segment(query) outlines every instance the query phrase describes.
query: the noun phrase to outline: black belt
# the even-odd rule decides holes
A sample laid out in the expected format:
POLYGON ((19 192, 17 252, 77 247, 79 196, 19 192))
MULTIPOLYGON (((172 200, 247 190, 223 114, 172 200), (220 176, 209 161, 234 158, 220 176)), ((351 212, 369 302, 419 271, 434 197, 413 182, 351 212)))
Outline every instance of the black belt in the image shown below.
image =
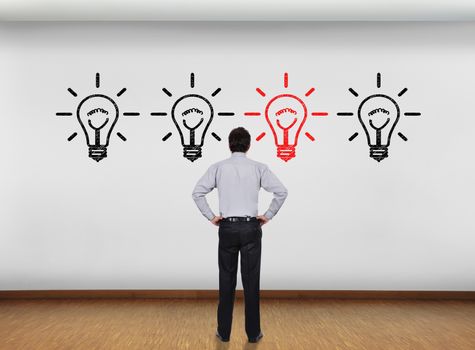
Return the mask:
POLYGON ((244 217, 229 217, 221 219, 224 221, 231 222, 242 222, 257 221, 257 218, 255 217, 246 216, 244 217))

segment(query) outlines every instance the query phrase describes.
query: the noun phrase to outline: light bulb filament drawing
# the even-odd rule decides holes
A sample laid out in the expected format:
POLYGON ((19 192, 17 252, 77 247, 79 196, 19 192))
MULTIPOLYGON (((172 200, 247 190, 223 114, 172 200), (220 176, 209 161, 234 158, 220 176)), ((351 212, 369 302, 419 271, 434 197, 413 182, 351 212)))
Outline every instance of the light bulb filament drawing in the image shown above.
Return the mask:
POLYGON ((102 108, 97 108, 93 109, 87 113, 87 116, 90 116, 96 113, 102 113, 107 115, 109 114, 108 111, 107 111, 102 108))
POLYGON ((375 109, 369 112, 368 115, 369 116, 371 116, 377 113, 383 113, 389 115, 389 111, 385 110, 387 109, 381 108, 375 108, 375 109))
POLYGON ((288 130, 292 128, 295 124, 297 122, 297 118, 294 118, 293 122, 288 126, 287 127, 283 127, 280 122, 280 120, 277 120, 276 122, 279 128, 281 128, 283 130, 288 132, 288 130))
POLYGON ((108 123, 109 119, 108 117, 100 127, 97 127, 93 126, 93 125, 90 119, 88 121, 88 125, 93 129, 98 132, 108 123))
POLYGON ((293 109, 288 107, 284 107, 286 108, 283 108, 275 113, 276 116, 279 116, 284 113, 290 113, 295 115, 298 113, 293 109))
POLYGON ((289 146, 289 129, 290 129, 296 124, 297 120, 297 118, 294 118, 293 122, 288 126, 287 127, 283 127, 280 122, 281 121, 277 119, 276 124, 277 122, 277 126, 283 130, 283 146, 289 146))

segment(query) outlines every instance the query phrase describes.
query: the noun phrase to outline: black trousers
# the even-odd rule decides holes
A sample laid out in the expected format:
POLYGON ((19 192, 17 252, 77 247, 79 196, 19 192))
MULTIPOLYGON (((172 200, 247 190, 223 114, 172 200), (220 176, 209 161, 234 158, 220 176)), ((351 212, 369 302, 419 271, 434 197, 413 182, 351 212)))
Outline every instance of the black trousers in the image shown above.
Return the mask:
POLYGON ((219 227, 219 302, 217 314, 218 326, 218 331, 221 336, 225 338, 229 338, 231 333, 233 310, 236 284, 238 261, 238 255, 241 254, 241 274, 244 291, 245 303, 245 329, 248 337, 253 338, 258 336, 260 332, 260 316, 259 301, 260 279, 261 247, 262 230, 258 220, 246 222, 227 222, 221 221, 219 227))

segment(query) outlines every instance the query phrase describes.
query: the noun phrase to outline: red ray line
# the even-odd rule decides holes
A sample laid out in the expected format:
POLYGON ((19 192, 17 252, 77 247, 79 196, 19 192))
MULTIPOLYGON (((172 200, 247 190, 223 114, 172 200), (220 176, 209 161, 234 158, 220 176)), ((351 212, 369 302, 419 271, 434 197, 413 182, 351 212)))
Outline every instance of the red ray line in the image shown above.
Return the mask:
POLYGON ((315 91, 315 88, 311 87, 313 88, 311 88, 306 92, 305 96, 307 97, 315 91))
POLYGON ((265 97, 266 95, 260 88, 256 88, 256 90, 261 96, 265 97))
POLYGON ((288 73, 286 73, 288 72, 284 73, 284 88, 288 88, 288 73))
POLYGON ((305 136, 307 136, 311 141, 315 141, 315 139, 310 133, 306 132, 305 131, 305 136))
POLYGON ((314 116, 328 116, 328 112, 312 112, 311 115, 314 116))
POLYGON ((267 133, 263 132, 258 136, 256 137, 256 141, 260 141, 266 134, 267 133))
POLYGON ((247 116, 259 116, 262 114, 259 112, 245 112, 244 115, 247 116))

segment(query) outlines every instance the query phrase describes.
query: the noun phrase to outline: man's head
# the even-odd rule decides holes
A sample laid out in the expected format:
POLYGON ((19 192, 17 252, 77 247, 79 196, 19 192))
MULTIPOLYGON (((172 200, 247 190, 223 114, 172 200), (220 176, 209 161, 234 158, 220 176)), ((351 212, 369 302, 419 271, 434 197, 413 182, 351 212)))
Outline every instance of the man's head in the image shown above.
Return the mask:
POLYGON ((233 129, 230 133, 228 138, 229 142, 229 147, 232 153, 233 152, 245 152, 249 151, 251 138, 249 133, 246 129, 242 127, 240 127, 233 129))

